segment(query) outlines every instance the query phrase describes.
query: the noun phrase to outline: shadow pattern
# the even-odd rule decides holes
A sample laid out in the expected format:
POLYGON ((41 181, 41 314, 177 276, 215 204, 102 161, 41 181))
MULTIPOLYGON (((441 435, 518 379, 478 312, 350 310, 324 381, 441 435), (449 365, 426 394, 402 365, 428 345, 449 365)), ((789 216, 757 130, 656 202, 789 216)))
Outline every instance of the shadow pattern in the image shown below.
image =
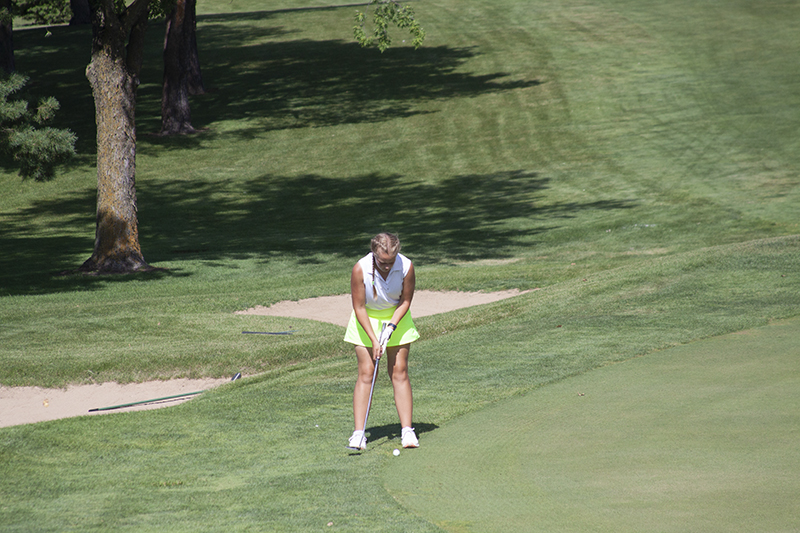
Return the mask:
MULTIPOLYGON (((542 198, 549 179, 523 168, 517 171, 455 176, 434 183, 414 181, 402 175, 296 176, 264 175, 255 179, 206 182, 150 181, 138 188, 140 242, 146 260, 151 263, 185 258, 219 261, 231 258, 290 256, 304 262, 317 262, 320 254, 356 258, 370 236, 384 229, 398 232, 416 260, 430 263, 509 257, 514 246, 535 244, 535 235, 556 227, 559 220, 589 209, 620 209, 634 204, 627 201, 549 204, 542 198)), ((193 101, 193 124, 209 131, 204 135, 168 137, 142 134, 159 131, 162 24, 152 24, 137 105, 138 153, 193 149, 214 138, 215 121, 237 122, 238 130, 225 132, 226 138, 250 138, 269 130, 375 122, 437 111, 432 102, 537 86, 538 80, 511 80, 506 73, 475 74, 462 67, 480 52, 475 48, 427 47, 422 49, 394 48, 382 53, 342 41, 291 40, 292 31, 270 23, 277 11, 200 17, 198 35, 204 79, 213 90, 193 101)), ((54 272, 74 269, 90 255, 94 236, 95 189, 88 189, 38 201, 21 210, 0 214, 8 222, 0 228, 0 277, 2 294, 30 294, 92 287, 95 281, 81 277, 54 278, 54 272), (54 214, 67 231, 33 231, 54 214)), ((92 158, 95 133, 90 89, 84 73, 91 34, 84 28, 63 28, 53 34, 47 48, 29 34, 21 36, 25 67, 45 94, 58 87, 71 94, 53 93, 63 102, 61 117, 80 135, 79 150, 91 152, 74 164, 86 165, 86 158, 92 158)), ((137 279, 181 274, 171 272, 136 274, 137 279)))
MULTIPOLYGON (((207 18, 198 28, 201 64, 209 92, 192 100, 192 121, 195 128, 213 130, 214 122, 245 120, 236 132, 244 139, 273 130, 378 122, 433 112, 425 103, 455 97, 471 97, 489 93, 534 87, 541 83, 537 80, 511 80, 508 73, 473 74, 459 68, 479 53, 476 48, 452 47, 392 48, 381 54, 373 49, 363 49, 356 43, 334 40, 285 39, 290 32, 281 27, 252 27, 246 32, 241 27, 209 22, 207 18), (202 49, 227 50, 229 55, 204 53, 202 49), (268 36, 283 39, 264 41, 268 36)), ((140 131, 157 132, 160 125, 160 85, 140 88, 138 111, 140 131)), ((160 79, 160 72, 152 68, 142 73, 144 77, 160 79)), ((170 139, 149 139, 145 140, 169 147, 170 139)), ((158 65, 157 59, 147 65, 158 65)))
MULTIPOLYGON (((403 176, 368 174, 352 177, 266 175, 244 182, 233 179, 221 182, 150 182, 138 191, 140 203, 139 226, 145 259, 155 267, 159 262, 186 259, 223 262, 229 259, 291 257, 303 263, 318 263, 321 256, 360 258, 371 235, 385 229, 399 233, 418 264, 510 258, 515 247, 535 245, 538 234, 560 227, 557 221, 577 217, 582 211, 627 209, 637 204, 631 200, 547 203, 544 195, 549 179, 532 172, 520 170, 489 174, 456 176, 436 183, 414 182, 403 176)), ((83 287, 93 282, 72 278, 53 280, 57 271, 74 269, 90 253, 93 240, 92 214, 95 191, 90 189, 64 198, 40 200, 25 209, 0 215, 10 222, 0 227, 0 272, 5 280, 21 263, 29 266, 2 290, 6 294, 26 294, 83 287), (74 234, 86 233, 86 239, 68 238, 29 230, 39 218, 56 213, 69 222, 74 234)), ((157 277, 180 274, 158 272, 141 275, 157 277)))

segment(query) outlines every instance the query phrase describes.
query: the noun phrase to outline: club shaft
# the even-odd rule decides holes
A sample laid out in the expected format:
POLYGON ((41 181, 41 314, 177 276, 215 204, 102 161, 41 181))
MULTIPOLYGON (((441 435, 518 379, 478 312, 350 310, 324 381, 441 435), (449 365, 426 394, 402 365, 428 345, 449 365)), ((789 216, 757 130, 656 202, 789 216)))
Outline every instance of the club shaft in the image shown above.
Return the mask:
POLYGON ((370 391, 367 408, 365 415, 364 426, 363 428, 365 432, 367 428, 367 423, 372 401, 374 388, 379 367, 380 357, 378 357, 375 362, 375 364, 370 391))
MULTIPOLYGON (((367 407, 364 420, 363 431, 366 432, 367 428, 367 423, 371 406, 376 378, 377 377, 380 359, 380 354, 375 360, 372 380, 367 407)), ((386 323, 382 323, 381 336, 386 327, 386 323)))

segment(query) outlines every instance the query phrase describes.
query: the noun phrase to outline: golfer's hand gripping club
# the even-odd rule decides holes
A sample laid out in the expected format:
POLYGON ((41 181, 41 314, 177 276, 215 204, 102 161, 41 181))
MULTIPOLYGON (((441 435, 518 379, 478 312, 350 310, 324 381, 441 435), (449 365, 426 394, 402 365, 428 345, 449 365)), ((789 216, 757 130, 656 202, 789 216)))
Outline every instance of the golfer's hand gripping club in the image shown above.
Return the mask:
POLYGON ((384 323, 381 332, 379 342, 381 346, 381 353, 385 352, 388 342, 395 328, 394 324, 390 323, 384 323))

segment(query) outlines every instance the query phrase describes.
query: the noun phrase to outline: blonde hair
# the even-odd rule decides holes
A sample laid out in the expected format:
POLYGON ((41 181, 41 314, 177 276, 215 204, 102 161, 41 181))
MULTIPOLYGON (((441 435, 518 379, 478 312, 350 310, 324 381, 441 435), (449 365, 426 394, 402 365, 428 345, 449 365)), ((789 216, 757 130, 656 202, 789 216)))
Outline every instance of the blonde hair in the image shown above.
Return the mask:
POLYGON ((372 280, 373 298, 377 298, 377 291, 375 285, 375 253, 381 251, 395 257, 399 252, 401 247, 398 235, 384 232, 378 234, 371 239, 371 250, 373 254, 372 269, 372 280))
POLYGON ((393 256, 399 253, 401 247, 398 235, 383 232, 378 234, 371 239, 371 251, 374 253, 380 250, 393 256))

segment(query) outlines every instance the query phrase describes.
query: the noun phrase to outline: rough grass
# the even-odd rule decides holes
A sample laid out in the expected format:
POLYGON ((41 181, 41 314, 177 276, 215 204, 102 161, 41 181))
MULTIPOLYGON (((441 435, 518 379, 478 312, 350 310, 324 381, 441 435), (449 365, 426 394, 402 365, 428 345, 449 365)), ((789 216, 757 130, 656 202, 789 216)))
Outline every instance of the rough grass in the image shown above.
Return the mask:
POLYGON ((58 120, 78 132, 80 156, 49 184, 22 182, 5 159, 0 175, 0 384, 61 386, 81 382, 243 374, 251 376, 172 409, 52 422, 0 430, 0 521, 7 530, 306 530, 330 527, 344 530, 433 531, 438 526, 405 510, 383 488, 380 473, 397 441, 396 417, 385 380, 379 384, 370 452, 350 458, 342 448, 350 427, 353 363, 336 326, 272 318, 234 316, 232 311, 279 301, 347 292, 349 270, 374 232, 396 230, 416 265, 420 289, 492 290, 542 288, 513 300, 418 320, 424 337, 413 349, 412 376, 421 441, 455 418, 587 370, 690 341, 756 326, 798 314, 798 127, 800 123, 797 62, 798 6, 787 2, 704 4, 682 1, 652 6, 626 0, 517 2, 511 0, 427 1, 415 6, 430 38, 419 52, 400 45, 382 55, 350 43, 351 7, 318 9, 320 2, 236 2, 201 2, 198 36, 208 94, 193 99, 193 122, 203 133, 171 139, 158 137, 161 27, 153 25, 139 94, 137 179, 141 237, 145 258, 164 272, 122 277, 61 276, 90 256, 94 233, 93 109, 84 71, 91 34, 84 28, 29 29, 15 33, 18 68, 32 77, 31 96, 55 95, 63 105, 58 120), (239 332, 258 327, 302 330, 291 338, 252 338, 239 332))
MULTIPOLYGON (((367 453, 351 455, 343 449, 351 422, 352 356, 347 354, 320 361, 303 361, 228 384, 180 406, 158 411, 110 414, 0 429, 0 465, 3 524, 12 529, 35 523, 37 529, 205 531, 231 527, 235 529, 302 530, 321 528, 331 522, 341 530, 432 531, 437 526, 405 510, 382 487, 382 470, 400 439, 388 381, 383 374, 377 386, 370 424, 370 444, 367 453)), ((607 272, 590 281, 571 281, 505 301, 419 320, 427 339, 415 343, 411 369, 416 397, 415 425, 423 443, 444 428, 459 427, 458 417, 510 399, 596 368, 696 339, 766 324, 770 319, 795 314, 798 285, 787 286, 784 276, 798 276, 800 243, 795 237, 742 245, 728 246, 646 261, 638 267, 607 272), (751 284, 742 284, 740 305, 731 305, 726 280, 753 277, 751 284)), ((457 455, 461 442, 454 448, 434 438, 434 450, 457 455)), ((436 479, 421 477, 422 482, 436 484, 436 479)), ((424 448, 403 455, 427 453, 424 448)), ((609 424, 617 411, 609 410, 609 424)), ((602 425, 598 414, 590 420, 602 425)))

